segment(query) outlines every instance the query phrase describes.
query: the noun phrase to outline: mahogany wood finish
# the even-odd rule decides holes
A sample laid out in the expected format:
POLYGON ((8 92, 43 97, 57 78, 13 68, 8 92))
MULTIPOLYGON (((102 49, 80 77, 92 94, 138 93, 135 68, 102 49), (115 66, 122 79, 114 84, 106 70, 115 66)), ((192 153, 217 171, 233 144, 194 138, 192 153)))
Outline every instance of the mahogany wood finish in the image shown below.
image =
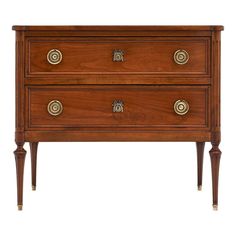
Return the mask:
POLYGON ((18 142, 17 143, 17 148, 14 153, 15 155, 16 166, 17 184, 17 196, 18 202, 17 200, 18 205, 18 209, 21 210, 22 210, 23 202, 23 181, 24 171, 24 167, 26 152, 23 147, 24 143, 18 142))
POLYGON ((197 170, 198 177, 197 182, 198 190, 201 191, 202 189, 202 180, 203 168, 203 164, 204 152, 205 142, 198 142, 196 143, 197 151, 197 168, 198 172, 197 170))
POLYGON ((162 37, 154 38, 120 37, 80 38, 76 37, 64 38, 59 37, 49 38, 40 38, 34 37, 27 40, 27 58, 26 62, 27 68, 27 75, 48 75, 88 74, 155 74, 172 75, 185 74, 204 75, 209 73, 210 45, 209 38, 197 37, 193 38, 189 37, 171 38, 167 39, 162 37), (191 54, 191 60, 183 68, 173 61, 173 53, 179 48, 184 48, 191 54), (63 59, 59 67, 49 64, 45 59, 45 55, 56 46, 63 54, 63 59), (124 53, 124 63, 114 63, 111 59, 112 53, 114 49, 121 49, 124 53))
MULTIPOLYGON (((17 146, 15 154, 17 173, 17 203, 20 211, 23 204, 23 181, 24 163, 26 152, 23 147, 25 142, 30 142, 32 177, 32 189, 36 189, 37 148, 39 142, 66 141, 187 141, 196 142, 197 148, 198 178, 198 189, 202 186, 203 155, 205 142, 212 142, 212 148, 210 152, 212 168, 213 205, 215 210, 218 205, 218 188, 219 166, 221 153, 219 149, 220 139, 220 34, 224 26, 12 26, 16 33, 16 132, 15 139, 17 146), (61 53, 61 59, 58 64, 48 63, 48 53, 52 50, 61 53), (176 106, 176 101, 183 102, 187 112, 179 115, 176 106), (183 61, 183 54, 188 59, 183 63, 177 63, 175 55, 179 51, 184 53, 178 58, 183 61), (114 60, 116 51, 122 52, 122 60, 114 60), (118 103, 120 107, 113 107, 118 103)), ((180 113, 184 106, 180 105, 180 113)))
POLYGON ((26 96, 27 115, 25 126, 27 130, 36 130, 41 128, 46 129, 54 128, 85 127, 114 127, 119 128, 136 127, 143 127, 155 129, 166 129, 166 126, 173 129, 182 127, 191 128, 195 127, 209 130, 208 97, 208 87, 183 87, 177 86, 173 88, 164 86, 160 88, 155 86, 143 86, 139 87, 135 86, 107 86, 73 86, 29 87, 26 96), (187 100, 191 109, 185 116, 176 115, 173 108, 174 103, 180 98, 187 100), (59 101, 63 104, 63 112, 57 117, 50 115, 47 110, 48 102, 55 99, 59 101), (112 101, 121 99, 124 103, 124 112, 118 113, 112 112, 112 101))
POLYGON ((215 145, 216 144, 212 143, 213 146, 211 150, 210 151, 211 162, 212 172, 213 192, 213 207, 216 211, 218 207, 218 188, 219 170, 220 160, 221 156, 221 152, 218 147, 219 144, 215 145))
POLYGON ((32 178, 32 190, 36 190, 36 179, 37 163, 37 156, 38 142, 30 142, 30 146, 31 158, 31 162, 32 178))

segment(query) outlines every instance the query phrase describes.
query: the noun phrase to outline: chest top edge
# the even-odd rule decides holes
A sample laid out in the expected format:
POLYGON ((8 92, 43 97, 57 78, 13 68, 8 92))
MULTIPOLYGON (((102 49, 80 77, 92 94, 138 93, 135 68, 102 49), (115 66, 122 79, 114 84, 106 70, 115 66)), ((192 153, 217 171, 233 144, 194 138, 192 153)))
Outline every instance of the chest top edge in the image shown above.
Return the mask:
POLYGON ((158 25, 105 25, 79 25, 81 26, 75 25, 66 26, 60 25, 47 25, 15 25, 11 28, 16 31, 119 31, 172 31, 220 31, 224 30, 224 26, 220 25, 158 25))

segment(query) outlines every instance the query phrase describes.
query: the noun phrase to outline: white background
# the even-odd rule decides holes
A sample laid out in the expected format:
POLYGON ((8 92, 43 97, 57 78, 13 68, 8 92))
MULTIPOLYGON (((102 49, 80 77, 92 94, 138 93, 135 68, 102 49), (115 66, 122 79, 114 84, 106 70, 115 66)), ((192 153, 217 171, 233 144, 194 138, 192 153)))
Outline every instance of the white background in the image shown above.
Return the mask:
MULTIPOLYGON (((185 236, 206 235, 236 235, 235 223, 236 219, 236 187, 235 182, 236 178, 235 127, 236 80, 235 73, 235 44, 236 34, 235 28, 236 16, 232 1, 183 0, 173 1, 129 0, 107 1, 77 0, 73 1, 45 0, 36 1, 28 0, 9 0, 0 2, 0 144, 0 236, 16 235, 23 236, 62 235, 102 236, 177 235, 185 236), (212 207, 210 160, 208 153, 211 144, 206 144, 204 168, 203 191, 198 193, 196 183, 196 152, 194 143, 40 143, 38 154, 38 179, 36 192, 31 192, 30 167, 30 158, 27 154, 25 169, 24 190, 24 208, 22 212, 18 212, 16 206, 16 190, 15 167, 13 152, 15 148, 14 137, 14 105, 15 35, 11 28, 13 24, 46 25, 175 25, 181 24, 196 25, 203 24, 207 25, 216 24, 224 25, 226 30, 222 32, 222 138, 221 149, 223 153, 221 161, 219 192, 219 212, 213 212, 212 207)), ((27 143, 24 147, 29 150, 27 143)))

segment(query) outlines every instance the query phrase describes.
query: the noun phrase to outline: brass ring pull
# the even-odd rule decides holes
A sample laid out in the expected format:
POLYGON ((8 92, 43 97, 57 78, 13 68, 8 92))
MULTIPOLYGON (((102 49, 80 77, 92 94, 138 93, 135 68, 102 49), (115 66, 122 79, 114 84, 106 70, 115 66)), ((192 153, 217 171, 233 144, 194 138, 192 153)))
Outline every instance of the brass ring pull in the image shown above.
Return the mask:
POLYGON ((124 51, 120 50, 114 50, 113 53, 113 61, 116 62, 123 62, 124 60, 124 51))
POLYGON ((113 108, 113 112, 123 112, 124 110, 124 102, 120 100, 114 100, 112 104, 113 108))
POLYGON ((183 65, 187 63, 189 59, 189 55, 187 51, 180 49, 181 50, 177 50, 174 54, 174 59, 175 63, 180 64, 178 65, 183 65))
POLYGON ((49 102, 47 108, 49 114, 53 116, 57 116, 61 114, 63 110, 63 106, 61 102, 57 100, 53 100, 49 102))
POLYGON ((189 105, 187 101, 183 100, 177 100, 174 104, 174 110, 176 114, 181 115, 185 115, 189 110, 189 105))
POLYGON ((47 60, 50 64, 54 65, 59 64, 62 60, 62 54, 60 50, 56 49, 53 49, 49 51, 47 55, 47 60))

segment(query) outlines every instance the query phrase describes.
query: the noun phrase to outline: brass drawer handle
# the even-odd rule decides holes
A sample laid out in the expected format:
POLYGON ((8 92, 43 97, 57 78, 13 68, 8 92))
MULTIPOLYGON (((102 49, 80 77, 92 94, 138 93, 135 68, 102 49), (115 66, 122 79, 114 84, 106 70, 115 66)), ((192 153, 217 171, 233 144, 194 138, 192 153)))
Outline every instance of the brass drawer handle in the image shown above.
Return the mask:
POLYGON ((176 114, 181 115, 185 115, 189 110, 189 105, 187 101, 183 100, 177 100, 174 104, 174 110, 176 114))
POLYGON ((49 102, 47 108, 49 114, 53 116, 57 116, 61 114, 63 110, 63 106, 61 102, 57 100, 53 100, 49 102))
POLYGON ((112 104, 113 108, 113 112, 123 112, 124 110, 124 102, 120 100, 114 100, 112 104))
POLYGON ((116 62, 123 62, 124 60, 124 51, 120 50, 114 50, 113 53, 113 61, 116 62))
POLYGON ((49 51, 47 55, 47 60, 50 64, 54 65, 59 64, 62 60, 62 54, 60 50, 56 49, 53 49, 49 51))
POLYGON ((178 50, 174 53, 174 59, 175 63, 180 64, 178 65, 183 65, 187 63, 189 59, 189 55, 188 52, 182 49, 178 50))

